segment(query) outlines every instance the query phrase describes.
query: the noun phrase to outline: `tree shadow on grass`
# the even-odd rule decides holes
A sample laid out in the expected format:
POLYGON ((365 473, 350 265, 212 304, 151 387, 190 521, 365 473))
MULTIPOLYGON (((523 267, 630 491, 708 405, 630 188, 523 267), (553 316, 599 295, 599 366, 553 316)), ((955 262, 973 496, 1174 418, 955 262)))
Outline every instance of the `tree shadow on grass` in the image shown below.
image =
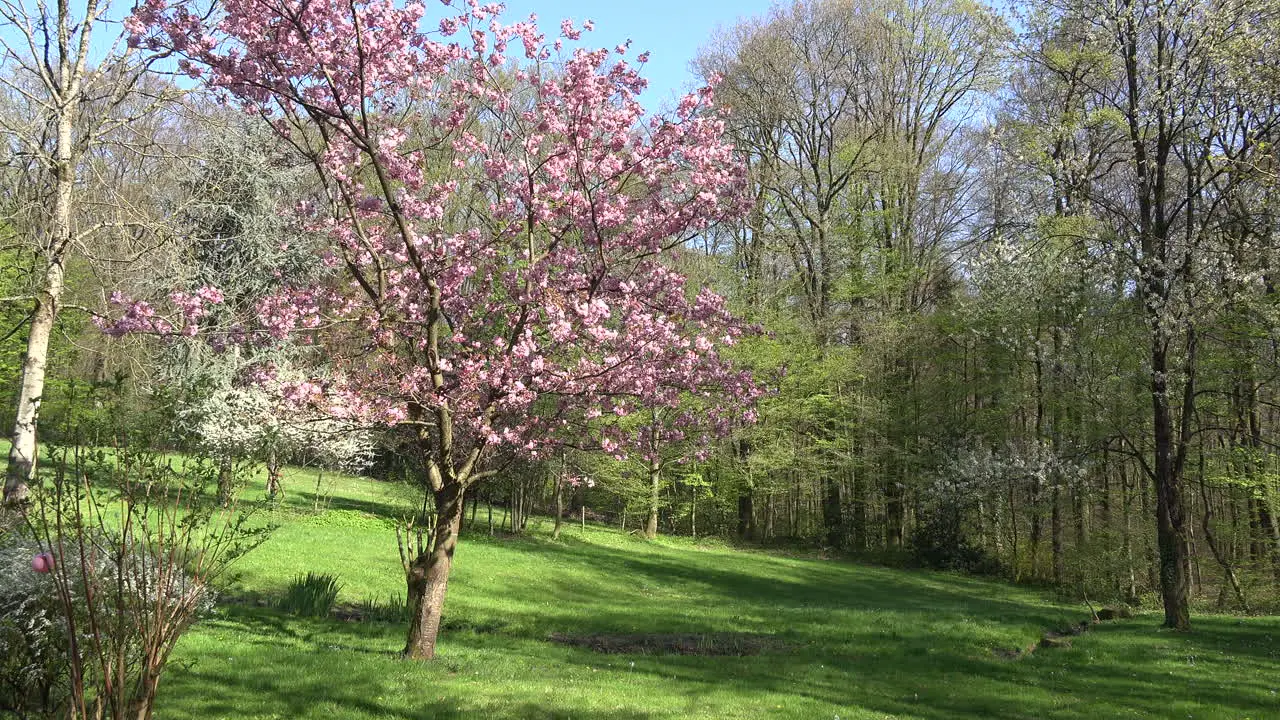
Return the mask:
MULTIPOLYGON (((248 708, 262 708, 258 716, 276 718, 364 718, 418 720, 446 720, 481 717, 497 720, 558 719, 583 716, 572 709, 529 702, 496 702, 477 705, 475 698, 441 690, 424 679, 419 688, 405 691, 393 700, 386 699, 386 689, 364 673, 347 673, 335 678, 333 672, 314 672, 296 665, 290 668, 262 667, 258 673, 247 675, 243 672, 214 670, 198 667, 175 673, 159 703, 157 717, 166 717, 165 708, 181 705, 183 717, 202 718, 242 718, 255 716, 248 708), (181 702, 165 701, 180 696, 181 702)), ((609 712, 609 717, 625 720, 648 720, 650 714, 634 711, 609 712)))
MULTIPOLYGON (((339 495, 329 496, 321 495, 320 502, 321 511, 334 510, 356 511, 384 518, 397 518, 410 512, 408 505, 390 500, 359 499, 339 495)), ((298 491, 292 494, 296 495, 298 502, 289 502, 292 510, 310 513, 316 505, 317 496, 314 492, 298 491)))
MULTIPOLYGON (((747 571, 745 562, 720 554, 698 558, 699 551, 635 552, 598 545, 575 538, 563 538, 557 542, 526 539, 499 541, 482 536, 468 540, 476 544, 501 546, 505 552, 529 556, 528 563, 554 567, 609 568, 608 573, 591 573, 592 580, 553 572, 540 579, 536 597, 553 599, 552 607, 590 606, 592 612, 614 606, 630 617, 638 609, 624 600, 638 582, 653 588, 696 588, 698 593, 725 600, 727 604, 775 615, 782 609, 812 614, 826 610, 889 611, 899 614, 918 614, 935 621, 945 617, 998 619, 1000 623, 1017 622, 1048 630, 1083 617, 1083 610, 998 597, 996 593, 1009 591, 1008 587, 965 578, 818 561, 790 561, 752 556, 747 571)), ((465 546, 458 551, 465 564, 465 546)))
MULTIPOLYGON (((707 718, 727 700, 761 708, 759 716, 817 717, 808 707, 843 716, 869 712, 904 718, 1054 718, 1088 720, 1121 716, 1182 717, 1189 713, 1176 700, 1190 702, 1196 718, 1274 717, 1266 676, 1277 668, 1273 644, 1259 637, 1255 620, 1235 627, 1231 618, 1199 620, 1200 632, 1162 635, 1149 617, 1100 626, 1076 639, 1074 648, 1042 650, 1018 661, 1003 660, 990 653, 994 642, 1034 642, 1044 630, 1084 618, 1082 610, 1035 601, 1034 593, 968 578, 849 565, 656 547, 637 551, 566 537, 556 542, 535 538, 492 539, 482 535, 466 538, 459 566, 466 568, 466 546, 502 550, 514 577, 500 578, 499 589, 521 588, 510 597, 493 598, 494 587, 466 587, 494 580, 462 574, 452 586, 440 664, 416 666, 391 660, 403 639, 402 625, 297 620, 254 609, 235 610, 212 624, 253 650, 251 670, 197 664, 174 682, 207 703, 192 717, 245 716, 257 692, 285 695, 270 708, 286 717, 319 717, 343 708, 340 717, 591 717, 571 697, 534 702, 489 665, 562 666, 584 676, 609 663, 658 683, 707 718), (753 657, 706 657, 654 654, 607 656, 546 642, 553 632, 624 632, 637 628, 654 632, 752 631, 778 633, 789 642, 753 657), (1164 669, 1182 654, 1231 657, 1242 672, 1201 676, 1196 665, 1164 669), (486 688, 475 692, 440 682, 452 658, 467 657, 486 688), (804 710, 772 710, 771 699, 783 696, 809 703, 804 710), (238 697, 203 699, 225 685, 238 697), (397 691, 385 679, 399 675, 411 679, 397 691), (679 592, 698 601, 677 605, 671 599, 679 592), (1167 662, 1153 670, 1153 652, 1167 662)), ((606 717, 681 717, 677 712, 650 710, 642 697, 606 717)), ((1265 637, 1280 622, 1261 625, 1265 637)))

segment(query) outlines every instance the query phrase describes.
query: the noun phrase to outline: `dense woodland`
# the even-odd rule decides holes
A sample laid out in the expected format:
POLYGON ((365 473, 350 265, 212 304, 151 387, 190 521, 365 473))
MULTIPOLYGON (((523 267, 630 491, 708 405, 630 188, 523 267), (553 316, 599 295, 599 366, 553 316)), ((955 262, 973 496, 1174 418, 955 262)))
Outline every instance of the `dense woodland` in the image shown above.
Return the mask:
MULTIPOLYGON (((755 404, 722 438, 697 426, 697 400, 667 418, 659 407, 615 431, 644 449, 615 452, 610 435, 585 432, 535 457, 496 451, 444 496, 435 484, 425 498, 460 506, 463 527, 520 532, 534 515, 608 522, 638 533, 717 535, 753 544, 811 547, 883 562, 950 568, 1054 585, 1069 597, 1162 604, 1168 626, 1187 627, 1192 605, 1249 612, 1273 610, 1280 599, 1280 304, 1274 266, 1280 259, 1280 194, 1275 139, 1280 127, 1280 5, 1268 0, 1040 0, 1004 14, 968 0, 802 0, 725 29, 707 40, 691 72, 714 87, 714 109, 743 169, 747 204, 684 237, 671 262, 698 288, 710 286, 749 327, 722 355, 752 372, 764 395, 729 394, 730 403, 755 404)), ((225 297, 210 322, 232 334, 260 300, 286 284, 323 284, 336 267, 314 260, 321 232, 288 219, 298 202, 325 202, 344 181, 314 180, 311 167, 332 139, 322 130, 283 136, 266 122, 225 105, 175 69, 173 48, 110 41, 120 29, 89 4, 90 23, 33 20, 24 5, 6 1, 0 120, 1 370, 12 401, 8 496, 25 494, 39 442, 104 444, 126 427, 133 442, 266 464, 276 482, 282 463, 361 469, 390 481, 427 487, 423 439, 371 423, 280 409, 244 369, 264 357, 301 379, 313 351, 305 344, 234 350, 194 332, 178 339, 102 333, 121 312, 112 294, 162 299, 174 288, 216 286, 225 297), (100 34, 77 45, 89 25, 100 34)), ((428 153, 425 173, 434 183, 455 170, 428 153)))

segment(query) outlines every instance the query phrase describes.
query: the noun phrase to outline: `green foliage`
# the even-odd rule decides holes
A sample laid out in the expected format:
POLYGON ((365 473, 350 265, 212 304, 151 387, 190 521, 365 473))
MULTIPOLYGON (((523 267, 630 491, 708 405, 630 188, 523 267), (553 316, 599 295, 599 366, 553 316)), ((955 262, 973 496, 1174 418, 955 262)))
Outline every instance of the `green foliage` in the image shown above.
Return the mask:
POLYGON ((911 534, 909 543, 912 559, 922 567, 941 570, 957 570, 982 575, 1001 575, 1003 571, 997 558, 992 557, 982 548, 974 544, 966 535, 963 528, 963 520, 960 511, 950 508, 935 508, 922 520, 917 522, 911 534))
POLYGON ((304 617, 327 617, 332 610, 341 587, 336 576, 320 573, 309 572, 304 575, 295 576, 278 602, 278 607, 284 612, 304 617))

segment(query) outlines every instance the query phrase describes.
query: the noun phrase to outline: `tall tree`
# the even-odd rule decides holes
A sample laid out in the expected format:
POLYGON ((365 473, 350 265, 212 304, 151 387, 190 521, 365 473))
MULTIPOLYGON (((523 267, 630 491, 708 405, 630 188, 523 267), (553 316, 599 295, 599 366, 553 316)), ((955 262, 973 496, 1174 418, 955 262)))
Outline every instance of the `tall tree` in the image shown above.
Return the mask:
POLYGON ((0 3, 0 51, 4 69, 0 74, 0 86, 10 101, 0 119, 0 134, 27 174, 25 185, 31 192, 29 206, 15 224, 38 260, 31 312, 4 489, 5 502, 22 502, 35 473, 39 411, 44 392, 50 338, 63 303, 69 262, 106 232, 136 233, 142 223, 130 203, 115 203, 110 209, 90 215, 85 213, 86 189, 102 177, 85 176, 84 162, 106 142, 145 153, 155 139, 135 134, 134 123, 170 101, 174 91, 166 85, 147 81, 147 70, 160 56, 125 46, 109 1, 87 0, 80 6, 70 2, 28 4, 25 0, 5 0, 0 3))

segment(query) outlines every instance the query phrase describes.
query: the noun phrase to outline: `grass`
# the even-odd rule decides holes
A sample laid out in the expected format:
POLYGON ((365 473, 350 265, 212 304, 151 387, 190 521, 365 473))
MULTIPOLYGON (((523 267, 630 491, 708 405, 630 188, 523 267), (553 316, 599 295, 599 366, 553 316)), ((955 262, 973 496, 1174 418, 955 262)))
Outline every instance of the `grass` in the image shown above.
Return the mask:
MULTIPOLYGON (((278 529, 267 542, 236 563, 227 603, 180 641, 162 686, 156 718, 324 718, 328 720, 427 718, 877 718, 1280 718, 1280 618, 1196 617, 1196 630, 1183 634, 1160 631, 1153 615, 1099 625, 1063 649, 1043 649, 1012 661, 999 651, 1030 647, 1044 632, 1086 618, 1085 608, 1056 602, 1031 590, 956 575, 895 570, 737 550, 718 544, 664 538, 650 544, 602 527, 569 525, 558 542, 537 530, 526 537, 491 538, 480 527, 463 538, 449 592, 438 662, 422 664, 396 660, 405 629, 397 623, 299 618, 271 609, 293 577, 310 572, 335 574, 342 585, 336 602, 354 608, 404 593, 391 518, 408 513, 413 501, 392 485, 332 475, 328 511, 311 513, 316 475, 296 472, 285 479, 286 501, 273 513, 278 529), (744 657, 652 654, 610 655, 549 640, 553 636, 750 633, 771 638, 761 653, 744 657)), ((261 493, 262 478, 254 478, 249 493, 261 493)))

